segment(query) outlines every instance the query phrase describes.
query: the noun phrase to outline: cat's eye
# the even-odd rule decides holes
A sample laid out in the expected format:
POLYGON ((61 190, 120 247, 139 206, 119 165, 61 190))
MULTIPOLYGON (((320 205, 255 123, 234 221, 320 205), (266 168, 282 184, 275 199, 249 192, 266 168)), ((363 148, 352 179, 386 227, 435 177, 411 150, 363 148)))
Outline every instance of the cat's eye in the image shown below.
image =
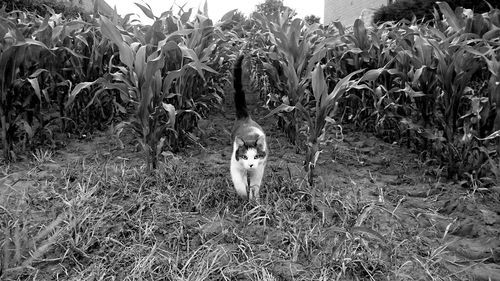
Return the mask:
POLYGON ((245 155, 241 157, 243 158, 241 159, 247 160, 249 158, 245 155))
POLYGON ((259 159, 261 157, 257 156, 254 156, 254 159, 259 159))

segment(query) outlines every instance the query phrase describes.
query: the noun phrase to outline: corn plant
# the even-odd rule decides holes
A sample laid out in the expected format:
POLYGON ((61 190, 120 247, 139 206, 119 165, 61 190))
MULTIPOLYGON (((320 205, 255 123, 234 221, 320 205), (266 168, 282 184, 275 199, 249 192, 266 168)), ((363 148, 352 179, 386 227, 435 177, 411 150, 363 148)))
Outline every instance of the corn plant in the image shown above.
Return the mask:
MULTIPOLYGON (((178 110, 176 130, 181 138, 197 141, 196 137, 191 133, 197 126, 198 122, 201 118, 200 112, 207 112, 210 106, 221 102, 221 98, 217 94, 213 87, 211 92, 207 90, 207 85, 212 75, 217 74, 215 70, 208 65, 211 61, 215 59, 214 50, 223 42, 214 40, 218 35, 219 30, 214 27, 211 20, 201 14, 197 14, 195 20, 190 24, 178 25, 179 30, 169 35, 170 39, 173 35, 181 42, 178 44, 180 52, 173 54, 176 59, 170 60, 176 62, 175 69, 171 69, 176 74, 171 89, 164 89, 169 91, 176 96, 171 99, 173 104, 178 110), (207 77, 207 73, 211 74, 207 77)), ((185 18, 184 14, 181 18, 185 18)))
POLYGON ((376 32, 371 32, 371 37, 363 21, 359 19, 356 19, 351 32, 346 34, 341 37, 343 42, 345 43, 344 49, 340 60, 344 62, 345 69, 347 73, 364 68, 373 68, 377 67, 378 63, 380 47, 379 45, 375 43, 379 39, 376 32))
MULTIPOLYGON (((195 127, 200 116, 197 111, 197 106, 201 103, 200 96, 192 96, 202 89, 205 82, 205 72, 217 73, 206 64, 215 46, 211 37, 213 33, 213 28, 210 21, 199 17, 193 29, 184 27, 185 17, 178 19, 167 13, 164 17, 178 23, 172 29, 168 26, 164 29, 159 18, 153 25, 153 32, 146 32, 144 36, 137 40, 150 43, 146 45, 139 42, 133 42, 131 37, 126 32, 122 33, 112 22, 105 17, 101 17, 100 26, 103 36, 109 39, 118 49, 120 64, 110 64, 110 80, 104 84, 102 79, 82 84, 81 88, 94 86, 101 87, 114 87, 123 93, 127 93, 135 103, 136 111, 131 120, 120 123, 116 127, 118 134, 126 127, 131 127, 139 136, 138 141, 145 152, 148 169, 156 169, 159 155, 164 144, 171 144, 176 142, 180 134, 189 134, 188 130, 195 127), (172 34, 167 32, 173 30, 172 34)), ((149 7, 141 6, 143 11, 155 17, 149 7)), ((79 92, 74 90, 71 96, 75 96, 79 92)))
POLYGON ((363 69, 352 72, 338 82, 330 93, 328 90, 328 84, 326 83, 323 71, 323 67, 318 62, 312 74, 312 86, 315 103, 314 114, 312 118, 309 113, 299 102, 295 107, 305 118, 307 120, 308 128, 307 151, 305 156, 304 167, 308 175, 308 182, 310 186, 314 186, 314 168, 320 154, 320 148, 318 140, 323 133, 324 128, 328 121, 330 113, 336 109, 338 100, 351 89, 360 88, 358 85, 360 78, 352 80, 350 79, 365 69, 363 69))
POLYGON ((30 116, 25 116, 28 107, 33 103, 40 103, 45 96, 40 89, 37 77, 42 71, 30 71, 31 68, 35 67, 42 51, 50 52, 46 45, 39 41, 29 38, 25 38, 20 30, 14 22, 6 18, 0 18, 0 36, 3 38, 0 46, 0 120, 4 159, 8 161, 12 159, 14 155, 12 148, 14 134, 18 128, 22 128, 31 138, 33 135, 33 131, 27 120, 30 116), (29 82, 34 91, 25 91, 26 96, 19 95, 19 85, 29 82))
MULTIPOLYGON (((130 125, 139 136, 138 140, 145 154, 146 161, 148 170, 157 168, 158 156, 161 151, 162 143, 161 139, 163 138, 168 130, 172 131, 175 125, 175 109, 172 105, 162 102, 166 94, 162 94, 162 87, 170 87, 169 83, 163 86, 161 72, 165 64, 166 54, 171 50, 179 47, 173 42, 168 42, 154 50, 149 51, 147 46, 142 46, 138 43, 130 42, 126 41, 116 26, 106 17, 102 16, 100 20, 101 33, 118 47, 119 58, 122 65, 112 66, 118 70, 118 71, 111 74, 115 82, 120 85, 126 85, 128 92, 137 103, 137 108, 135 114, 130 122, 123 122, 116 126, 119 134, 125 125, 130 125)), ((81 87, 91 86, 89 83, 81 85, 81 87)), ((77 94, 74 90, 73 96, 77 94)))
POLYGON ((284 119, 285 127, 284 129, 287 133, 291 142, 296 145, 298 151, 298 139, 300 115, 295 109, 295 105, 305 102, 306 96, 306 90, 310 83, 310 74, 315 62, 320 59, 319 56, 313 56, 320 40, 315 34, 318 28, 314 26, 305 28, 304 23, 301 19, 295 19, 291 21, 284 15, 278 23, 272 22, 266 22, 264 17, 260 18, 261 22, 269 26, 271 42, 275 45, 276 52, 269 52, 268 55, 272 60, 276 60, 279 69, 275 69, 274 64, 266 64, 274 81, 280 81, 283 77, 286 96, 281 98, 283 103, 273 110, 268 115, 282 114, 280 117, 284 119), (277 74, 282 70, 283 76, 278 78, 277 74))
POLYGON ((75 99, 71 99, 71 107, 67 102, 68 93, 75 84, 100 77, 104 74, 104 68, 101 60, 94 61, 96 57, 106 55, 107 44, 101 47, 100 53, 92 51, 98 46, 100 33, 96 31, 95 25, 76 20, 70 21, 64 20, 52 11, 52 15, 45 18, 33 35, 37 39, 46 44, 55 55, 51 57, 41 57, 39 63, 44 66, 47 71, 43 81, 47 93, 51 98, 51 102, 56 104, 59 110, 59 117, 62 121, 62 130, 67 131, 75 126, 68 127, 65 120, 71 120, 72 124, 90 127, 94 124, 102 124, 102 117, 111 110, 105 110, 101 99, 97 99, 91 92, 85 95, 81 94, 75 99))
MULTIPOLYGON (((328 62, 331 67, 327 68, 327 74, 333 78, 332 82, 336 82, 349 73, 364 68, 371 69, 382 68, 391 61, 393 56, 391 48, 385 47, 393 41, 392 37, 396 37, 390 27, 383 26, 379 28, 367 29, 362 20, 357 19, 354 24, 351 31, 347 32, 345 27, 341 23, 337 22, 334 27, 338 30, 338 40, 333 48, 328 48, 326 55, 328 62)), ((358 91, 353 91, 342 103, 341 107, 343 107, 348 119, 362 125, 369 123, 371 113, 375 110, 374 105, 376 105, 372 91, 360 90, 358 91)))
MULTIPOLYGON (((482 58, 486 64, 491 75, 488 84, 488 95, 487 99, 488 101, 487 105, 494 105, 494 112, 495 120, 494 118, 493 128, 494 132, 489 136, 484 139, 497 139, 497 153, 500 153, 500 140, 497 138, 499 134, 500 130, 500 63, 498 59, 498 48, 494 48, 488 45, 486 45, 487 51, 484 53, 478 50, 471 48, 467 48, 467 51, 472 54, 476 55, 482 58)), ((476 104, 477 111, 476 115, 478 119, 485 118, 484 114, 481 114, 481 108, 476 104)))
POLYGON ((426 41, 422 39, 421 36, 416 35, 414 38, 414 52, 410 52, 410 64, 413 68, 408 72, 408 78, 411 82, 412 89, 422 92, 422 96, 417 98, 415 102, 417 107, 420 111, 421 118, 423 119, 424 127, 430 125, 435 116, 435 104, 438 94, 438 80, 436 74, 436 62, 435 58, 432 54, 433 46, 426 41))
MULTIPOLYGON (((363 107, 359 112, 367 111, 364 115, 366 116, 364 121, 372 123, 376 135, 392 142, 401 137, 401 133, 399 125, 400 121, 407 117, 411 114, 411 102, 422 95, 421 93, 413 90, 407 82, 403 82, 403 88, 400 84, 404 76, 402 72, 395 68, 391 68, 387 65, 384 67, 368 70, 361 79, 365 87, 355 92, 361 92, 362 95, 363 107)), ((354 94, 349 94, 351 99, 354 94)))
MULTIPOLYGON (((459 108, 465 93, 466 88, 471 79, 474 74, 480 67, 478 60, 466 52, 462 46, 449 46, 445 41, 440 45, 433 43, 435 53, 438 60, 436 75, 439 81, 439 85, 442 91, 439 99, 442 104, 441 111, 442 116, 439 120, 444 132, 444 136, 449 142, 453 142, 454 137, 457 132, 459 117, 459 108)), ((453 155, 452 149, 448 147, 449 165, 454 165, 456 162, 453 155)), ((450 166, 450 173, 454 175, 456 168, 450 166)))
POLYGON ((440 87, 442 91, 441 100, 443 104, 443 108, 442 112, 445 135, 450 141, 457 130, 457 122, 459 117, 459 106, 467 86, 471 80, 473 76, 482 66, 477 58, 468 51, 470 45, 474 45, 482 41, 466 34, 461 34, 466 26, 463 20, 452 12, 448 4, 439 2, 439 6, 445 17, 449 25, 449 29, 454 30, 446 34, 434 29, 432 35, 436 35, 441 41, 429 39, 428 41, 433 48, 433 53, 437 60, 437 69, 436 74, 438 78, 440 87))

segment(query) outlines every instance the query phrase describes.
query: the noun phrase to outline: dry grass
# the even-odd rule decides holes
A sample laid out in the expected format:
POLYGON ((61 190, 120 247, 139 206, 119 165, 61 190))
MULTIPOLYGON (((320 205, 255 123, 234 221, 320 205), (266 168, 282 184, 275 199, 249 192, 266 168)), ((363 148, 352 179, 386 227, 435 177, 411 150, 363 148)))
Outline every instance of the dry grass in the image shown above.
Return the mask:
MULTIPOLYGON (((267 186, 263 191, 261 204, 251 204, 237 198, 228 185, 228 179, 223 171, 208 171, 193 161, 187 163, 176 159, 164 164, 153 174, 147 175, 142 167, 95 158, 79 160, 40 178, 35 172, 30 177, 41 184, 22 193, 15 193, 1 205, 2 231, 0 238, 2 250, 2 280, 450 280, 462 278, 449 275, 443 266, 442 255, 446 245, 434 248, 428 232, 443 233, 432 225, 424 230, 416 225, 412 229, 404 220, 425 214, 403 214, 379 197, 379 202, 366 200, 356 192, 356 185, 309 190, 300 180, 275 174, 269 175, 267 186)), ((34 165, 43 170, 45 166, 37 161, 34 165)))

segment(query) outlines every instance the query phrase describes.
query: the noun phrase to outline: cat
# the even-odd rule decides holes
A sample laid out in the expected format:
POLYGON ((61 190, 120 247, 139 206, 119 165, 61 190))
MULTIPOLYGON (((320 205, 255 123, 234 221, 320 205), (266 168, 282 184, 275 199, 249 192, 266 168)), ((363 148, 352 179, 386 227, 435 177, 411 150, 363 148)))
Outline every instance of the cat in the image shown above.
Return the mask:
POLYGON ((246 103, 245 94, 242 84, 242 64, 244 56, 240 55, 237 59, 234 65, 234 101, 236 112, 236 120, 233 127, 231 135, 233 146, 233 150, 231 158, 230 169, 231 177, 236 191, 239 196, 246 199, 259 201, 259 193, 267 161, 268 152, 266 136, 261 126, 250 117, 246 103))

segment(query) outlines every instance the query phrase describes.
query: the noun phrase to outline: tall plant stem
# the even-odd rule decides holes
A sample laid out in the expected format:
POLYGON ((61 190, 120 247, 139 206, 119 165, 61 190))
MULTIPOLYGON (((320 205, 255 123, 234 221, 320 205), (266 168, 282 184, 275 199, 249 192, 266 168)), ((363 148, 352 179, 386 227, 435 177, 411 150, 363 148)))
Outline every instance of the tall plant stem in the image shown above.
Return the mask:
POLYGON ((314 172, 316 161, 316 156, 319 150, 319 144, 316 137, 315 137, 311 135, 309 138, 307 145, 307 150, 304 165, 305 170, 307 173, 308 181, 308 185, 311 187, 315 186, 314 185, 314 172))
POLYGON ((7 126, 6 117, 4 113, 4 111, 3 104, 0 104, 0 119, 1 131, 1 135, 3 146, 3 152, 5 161, 10 161, 10 155, 9 151, 10 149, 10 145, 7 138, 7 126))

